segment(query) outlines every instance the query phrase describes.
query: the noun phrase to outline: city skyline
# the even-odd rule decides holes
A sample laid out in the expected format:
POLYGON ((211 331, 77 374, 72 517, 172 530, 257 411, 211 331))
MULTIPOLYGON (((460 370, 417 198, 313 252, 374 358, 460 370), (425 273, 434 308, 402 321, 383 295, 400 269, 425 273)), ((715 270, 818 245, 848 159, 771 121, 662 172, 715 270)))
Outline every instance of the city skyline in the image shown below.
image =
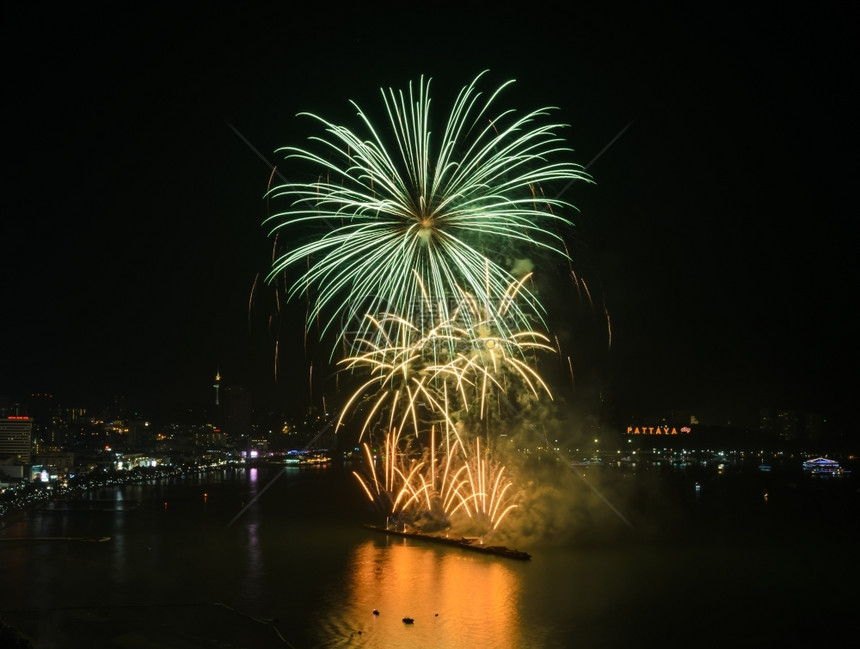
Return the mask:
POLYGON ((558 189, 578 208, 574 268, 593 296, 594 310, 567 278, 549 277, 557 291, 549 306, 582 300, 583 309, 564 323, 556 393, 633 412, 775 408, 820 413, 847 427, 854 401, 844 376, 851 368, 854 346, 847 312, 857 279, 848 249, 849 125, 846 68, 853 46, 838 13, 807 16, 750 12, 742 17, 697 12, 612 16, 591 8, 574 20, 528 32, 482 14, 456 53, 414 52, 392 18, 361 29, 331 23, 325 48, 314 47, 314 35, 269 17, 269 26, 238 13, 114 16, 71 43, 64 38, 62 15, 44 20, 27 8, 7 12, 20 40, 5 45, 31 54, 30 65, 13 72, 14 98, 6 109, 13 128, 8 185, 2 273, 8 280, 0 393, 19 399, 32 392, 52 392, 72 405, 88 399, 108 401, 118 392, 147 410, 210 398, 214 375, 247 388, 261 401, 299 410, 321 405, 333 382, 319 351, 304 346, 304 304, 290 304, 281 312, 277 382, 268 296, 256 279, 268 270, 271 243, 261 222, 271 209, 263 199, 281 146, 301 143, 310 134, 294 114, 309 109, 351 123, 350 99, 375 106, 380 87, 398 87, 424 73, 444 92, 452 92, 485 67, 494 81, 517 79, 512 91, 519 111, 557 104, 573 154, 597 182, 558 189), (391 46, 403 54, 396 63, 380 63, 391 46), (611 348, 605 344, 606 315, 611 325, 611 348))
MULTIPOLYGON (((67 403, 58 395, 47 393, 30 394, 19 400, 12 400, 6 395, 0 395, 0 418, 27 416, 36 423, 44 425, 56 418, 67 421, 77 419, 133 421, 146 421, 161 425, 183 423, 197 425, 222 425, 231 405, 238 402, 257 421, 266 416, 293 422, 304 420, 309 416, 320 417, 330 425, 338 419, 338 409, 331 409, 324 413, 321 408, 311 407, 303 411, 286 408, 273 409, 270 404, 254 404, 254 395, 243 386, 224 383, 219 371, 211 388, 210 399, 197 403, 186 402, 187 409, 168 413, 147 412, 121 394, 114 395, 110 403, 98 404, 67 403)), ((792 437, 807 439, 821 439, 823 432, 831 439, 844 441, 847 437, 844 431, 837 428, 827 414, 821 412, 764 404, 754 410, 728 410, 716 413, 688 407, 681 408, 673 407, 666 411, 648 410, 621 413, 590 422, 591 426, 609 433, 623 433, 626 426, 629 435, 631 428, 660 428, 666 426, 683 426, 734 429, 756 432, 787 433, 792 437)), ((249 419, 247 429, 252 429, 249 419)))

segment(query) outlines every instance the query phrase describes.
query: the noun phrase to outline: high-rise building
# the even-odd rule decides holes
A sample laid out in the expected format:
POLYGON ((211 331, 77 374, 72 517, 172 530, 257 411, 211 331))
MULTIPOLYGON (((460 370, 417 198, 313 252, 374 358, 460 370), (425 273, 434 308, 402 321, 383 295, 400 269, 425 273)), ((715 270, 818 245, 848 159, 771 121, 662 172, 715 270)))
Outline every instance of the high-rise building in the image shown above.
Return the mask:
POLYGON ((112 409, 110 413, 110 419, 126 419, 128 416, 127 398, 123 395, 114 395, 113 400, 112 409))
POLYGON ((775 416, 775 425, 778 437, 785 441, 794 441, 798 439, 799 429, 799 418, 797 412, 790 410, 778 410, 775 416))
POLYGON ((225 434, 237 444, 241 440, 246 440, 250 438, 252 431, 252 412, 251 395, 243 386, 228 386, 225 390, 222 428, 225 434))
POLYGON ((32 434, 33 420, 28 416, 14 415, 0 418, 0 469, 6 476, 21 478, 28 475, 31 462, 32 434))
POLYGON ((215 393, 215 405, 218 406, 220 405, 220 383, 221 379, 220 372, 219 368, 216 372, 215 382, 213 386, 215 393))
POLYGON ((773 410, 769 408, 761 408, 759 412, 759 431, 767 435, 775 436, 776 433, 775 428, 775 423, 773 410))
POLYGON ((819 413, 807 413, 804 421, 803 430, 803 435, 805 439, 814 442, 820 442, 823 437, 824 418, 819 413))

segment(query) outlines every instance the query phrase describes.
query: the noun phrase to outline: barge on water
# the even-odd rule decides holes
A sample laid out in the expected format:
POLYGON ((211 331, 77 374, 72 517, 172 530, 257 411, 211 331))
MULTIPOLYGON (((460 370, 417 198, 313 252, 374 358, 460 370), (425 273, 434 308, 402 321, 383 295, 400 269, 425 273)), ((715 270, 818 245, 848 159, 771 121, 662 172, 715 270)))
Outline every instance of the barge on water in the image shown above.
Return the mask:
POLYGON ((486 554, 491 554, 518 560, 529 560, 532 556, 527 552, 496 545, 485 545, 478 539, 462 537, 457 539, 413 530, 396 530, 385 526, 366 524, 365 528, 390 535, 412 538, 456 547, 486 554))

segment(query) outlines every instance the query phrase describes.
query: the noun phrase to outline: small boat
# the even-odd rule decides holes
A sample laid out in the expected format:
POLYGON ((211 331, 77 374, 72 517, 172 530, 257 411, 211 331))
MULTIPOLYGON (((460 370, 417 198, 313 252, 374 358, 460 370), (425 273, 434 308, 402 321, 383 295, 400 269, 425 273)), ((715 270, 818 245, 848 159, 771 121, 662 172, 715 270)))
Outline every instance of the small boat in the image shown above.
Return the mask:
POLYGON ((841 467, 837 461, 822 457, 819 457, 814 459, 804 461, 802 465, 804 470, 824 469, 837 469, 841 467))
POLYGON ((325 465, 331 462, 331 457, 325 453, 304 451, 294 451, 287 454, 284 463, 291 466, 314 466, 325 465))
POLYGON ((845 471, 837 461, 822 457, 814 458, 803 462, 803 469, 814 477, 838 477, 851 472, 845 471))
POLYGON ((408 624, 412 624, 414 623, 414 619, 410 617, 406 617, 402 618, 403 623, 408 624))
POLYGON ((818 467, 811 470, 811 475, 815 477, 837 477, 843 475, 843 470, 839 467, 818 467))

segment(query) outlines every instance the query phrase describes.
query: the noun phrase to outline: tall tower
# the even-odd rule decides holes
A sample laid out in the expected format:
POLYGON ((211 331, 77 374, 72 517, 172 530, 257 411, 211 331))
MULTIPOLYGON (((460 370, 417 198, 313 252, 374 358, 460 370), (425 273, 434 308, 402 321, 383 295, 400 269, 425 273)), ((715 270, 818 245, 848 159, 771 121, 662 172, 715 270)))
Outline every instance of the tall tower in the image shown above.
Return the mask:
POLYGON ((220 405, 220 399, 219 394, 221 377, 220 376, 220 367, 216 372, 215 382, 213 386, 215 391, 215 406, 220 405))

